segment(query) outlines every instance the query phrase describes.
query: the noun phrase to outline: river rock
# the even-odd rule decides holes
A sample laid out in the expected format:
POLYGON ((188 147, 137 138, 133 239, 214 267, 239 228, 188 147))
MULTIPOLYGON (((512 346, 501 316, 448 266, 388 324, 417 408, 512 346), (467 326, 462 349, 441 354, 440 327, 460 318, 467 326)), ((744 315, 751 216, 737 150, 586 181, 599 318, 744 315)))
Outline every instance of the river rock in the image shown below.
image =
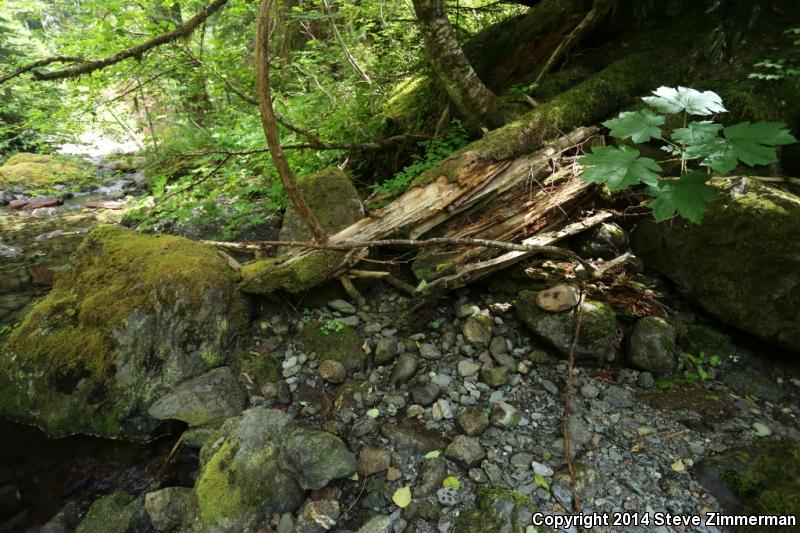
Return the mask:
POLYGON ((339 503, 335 500, 324 499, 320 500, 310 500, 306 501, 299 511, 294 531, 306 533, 323 533, 333 528, 340 516, 340 508, 339 503))
POLYGON ((485 458, 486 454, 483 448, 480 444, 477 438, 461 435, 457 435, 445 450, 445 456, 468 467, 472 467, 478 464, 485 458))
POLYGON ((198 503, 200 516, 204 524, 234 531, 242 531, 244 523, 256 519, 269 517, 274 513, 295 512, 304 501, 304 492, 292 473, 282 468, 279 459, 282 445, 294 427, 291 417, 282 411, 260 407, 254 407, 225 422, 221 429, 219 438, 209 440, 201 451, 202 469, 194 488, 198 503))
POLYGON ((797 273, 800 250, 800 196, 744 178, 724 180, 719 189, 721 197, 712 204, 699 225, 677 221, 664 223, 644 222, 637 226, 632 236, 632 248, 648 267, 660 271, 675 282, 683 294, 698 303, 719 320, 793 352, 800 353, 800 278, 797 273))
POLYGON ((542 310, 553 312, 563 312, 578 306, 580 296, 579 290, 569 285, 561 284, 539 292, 536 297, 536 303, 542 310))
POLYGON ((620 255, 626 251, 629 245, 629 237, 626 231, 616 224, 612 223, 602 223, 584 233, 578 240, 576 248, 576 252, 583 258, 595 258, 612 259, 620 255))
POLYGON ((418 368, 418 363, 415 357, 409 354, 401 354, 398 358, 392 371, 389 381, 390 387, 395 387, 408 381, 416 372, 418 368))
POLYGON ((389 451, 384 448, 380 448, 368 446, 361 450, 358 457, 357 468, 359 475, 363 476, 367 476, 387 470, 389 468, 391 459, 389 451))
POLYGON ((363 370, 366 366, 367 357, 362 347, 363 341, 354 327, 342 324, 337 330, 330 330, 323 321, 314 321, 305 325, 301 335, 306 353, 316 353, 318 359, 338 361, 350 372, 363 370))
POLYGON ((197 501, 192 489, 183 487, 171 487, 148 493, 144 496, 144 508, 149 516, 153 528, 158 531, 173 531, 188 530, 197 516, 197 501))
POLYGON ((347 378, 347 371, 343 365, 339 361, 329 360, 323 360, 320 364, 318 371, 321 377, 327 382, 335 384, 342 384, 347 378))
POLYGON ((489 417, 482 411, 473 407, 468 407, 459 413, 456 418, 456 421, 461 431, 466 435, 470 437, 476 437, 481 435, 486 430, 489 425, 489 417))
POLYGON ((194 378, 178 386, 171 392, 154 403, 148 411, 151 416, 160 420, 172 419, 184 421, 191 426, 197 426, 221 422, 240 413, 246 405, 246 393, 229 367, 221 367, 194 378))
POLYGON ((76 529, 76 533, 149 533, 151 529, 150 518, 143 506, 143 498, 124 493, 114 493, 96 500, 91 506, 83 519, 76 529))
POLYGON ((479 314, 466 319, 463 326, 462 331, 465 339, 471 344, 478 347, 484 348, 488 347, 492 337, 492 322, 491 318, 485 315, 479 314))
POLYGON ((281 448, 280 463, 284 469, 295 474, 297 481, 303 489, 312 490, 320 489, 335 479, 350 477, 357 469, 355 457, 347 448, 341 439, 330 433, 299 428, 288 435, 281 448))
MULTIPOLYGON (((589 300, 583 302, 583 316, 579 340, 575 352, 576 360, 593 360, 598 363, 610 362, 616 359, 616 349, 615 345, 617 325, 614 311, 607 304, 589 300)), ((569 311, 558 313, 552 313, 540 309, 536 302, 537 293, 532 291, 522 291, 518 296, 515 308, 518 316, 533 333, 564 355, 568 354, 574 338, 578 311, 577 307, 569 311)))
POLYGON ((393 531, 392 520, 390 516, 379 515, 373 517, 366 522, 363 526, 358 529, 357 533, 390 533, 393 531))
POLYGON ((211 247, 173 236, 147 236, 120 227, 102 226, 90 233, 72 257, 72 267, 57 276, 53 289, 12 333, 0 355, 0 414, 34 424, 54 435, 81 433, 146 440, 150 438, 160 422, 148 413, 149 407, 185 382, 227 362, 248 322, 248 304, 237 288, 238 276, 211 247))
MULTIPOLYGON (((478 488, 477 495, 477 500, 472 508, 461 513, 456 520, 454 531, 475 531, 508 533, 523 532, 532 528, 531 524, 533 512, 537 509, 528 496, 497 486, 478 488)), ((539 527, 539 531, 550 531, 552 530, 539 527)))
MULTIPOLYGON (((356 189, 347 175, 336 167, 330 167, 311 175, 298 177, 298 188, 309 206, 314 212, 323 228, 329 233, 333 234, 346 227, 356 222, 365 216, 364 209, 356 189)), ((279 235, 279 240, 308 241, 313 240, 313 236, 300 215, 291 204, 285 212, 281 229, 279 235)), ((278 253, 286 253, 289 249, 281 248, 278 253)))
POLYGON ((397 354, 397 348, 398 340, 392 337, 381 337, 376 341, 374 353, 374 360, 376 365, 385 365, 392 362, 397 354))
POLYGON ((639 369, 662 375, 671 373, 675 370, 677 353, 676 346, 676 329, 669 323, 662 318, 650 316, 640 319, 634 327, 629 339, 628 360, 631 365, 639 369))

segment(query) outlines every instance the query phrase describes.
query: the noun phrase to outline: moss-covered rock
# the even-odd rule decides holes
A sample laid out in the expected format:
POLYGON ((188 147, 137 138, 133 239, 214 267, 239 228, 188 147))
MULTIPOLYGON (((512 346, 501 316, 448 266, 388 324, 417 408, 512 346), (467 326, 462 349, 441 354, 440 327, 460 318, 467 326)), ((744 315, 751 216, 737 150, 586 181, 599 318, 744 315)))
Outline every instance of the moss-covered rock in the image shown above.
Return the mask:
POLYGON ((316 353, 318 360, 333 360, 342 363, 348 371, 362 370, 366 364, 366 355, 362 348, 363 341, 356 330, 350 326, 340 325, 335 329, 329 329, 324 322, 314 321, 307 324, 302 331, 301 336, 306 353, 316 353))
POLYGON ((264 518, 270 516, 272 512, 292 512, 299 508, 303 500, 303 491, 290 475, 280 469, 278 462, 280 447, 284 434, 293 427, 291 417, 280 411, 263 408, 252 408, 223 424, 220 438, 208 442, 200 455, 205 459, 202 471, 195 485, 200 517, 205 524, 219 526, 234 531, 245 520, 264 518))
POLYGON ((77 533, 147 533, 152 529, 149 517, 143 506, 143 498, 124 493, 114 493, 96 500, 90 507, 85 517, 76 529, 77 533))
POLYGON ((626 231, 616 224, 612 223, 604 223, 589 230, 577 240, 576 247, 576 251, 581 257, 588 258, 597 258, 612 259, 622 254, 627 250, 629 243, 629 237, 626 231))
MULTIPOLYGON (((698 479, 713 494, 723 502, 724 510, 729 513, 753 515, 769 515, 796 516, 800 515, 800 447, 799 441, 766 441, 754 446, 734 449, 708 459, 697 466, 698 479)), ((760 528, 748 528, 748 531, 763 532, 780 530, 778 528, 765 526, 760 528)))
POLYGON ((330 279, 331 273, 342 265, 346 256, 346 252, 327 250, 314 252, 298 256, 283 256, 260 260, 244 265, 241 272, 242 278, 240 287, 242 291, 255 294, 270 294, 278 290, 284 290, 294 294, 302 293, 323 284, 330 279))
POLYGON ((96 173, 90 164, 77 158, 57 155, 44 155, 25 153, 20 153, 6 160, 4 165, 0 166, 0 191, 6 191, 15 193, 40 192, 51 190, 57 186, 82 188, 92 184, 97 178, 96 173))
MULTIPOLYGON (((519 318, 533 333, 564 355, 568 355, 575 336, 578 308, 559 313, 552 313, 540 309, 536 302, 537 291, 522 291, 518 296, 515 303, 515 309, 519 318)), ((583 304, 583 316, 580 335, 575 352, 576 359, 593 360, 602 363, 616 360, 616 336, 617 326, 615 312, 605 303, 587 300, 583 304)))
MULTIPOLYGON (((298 183, 298 188, 309 206, 314 212, 323 227, 328 233, 333 234, 363 218, 365 214, 358 192, 347 175, 336 167, 329 167, 317 173, 299 178, 298 183)), ((304 241, 313 241, 313 236, 296 209, 290 205, 286 210, 279 236, 281 240, 304 241)), ((285 248, 281 253, 289 251, 285 248)))
MULTIPOLYGON (((454 533, 484 533, 488 532, 509 533, 524 533, 531 522, 531 518, 536 509, 534 504, 528 497, 501 487, 490 486, 479 489, 476 504, 474 508, 460 514, 454 525, 454 533)), ((545 528, 538 528, 542 533, 553 530, 545 528)))
POLYGON ((634 367, 658 374, 668 374, 673 372, 677 365, 676 330, 673 326, 662 318, 652 316, 640 319, 634 327, 628 342, 628 360, 634 367))
POLYGON ((0 353, 0 414, 36 424, 52 435, 83 433, 138 439, 148 439, 159 422, 147 414, 148 407, 179 384, 225 363, 234 351, 236 339, 248 323, 247 302, 237 289, 238 275, 209 247, 177 237, 144 235, 119 227, 106 226, 95 229, 72 256, 70 269, 57 276, 52 292, 31 311, 20 326, 14 331, 0 353))
POLYGON ((722 197, 713 204, 700 225, 678 222, 661 223, 647 222, 638 225, 632 236, 632 246, 648 267, 658 270, 673 280, 684 294, 701 305, 719 320, 789 350, 800 353, 800 278, 797 274, 800 254, 800 197, 744 178, 739 180, 726 180, 719 186, 722 197))

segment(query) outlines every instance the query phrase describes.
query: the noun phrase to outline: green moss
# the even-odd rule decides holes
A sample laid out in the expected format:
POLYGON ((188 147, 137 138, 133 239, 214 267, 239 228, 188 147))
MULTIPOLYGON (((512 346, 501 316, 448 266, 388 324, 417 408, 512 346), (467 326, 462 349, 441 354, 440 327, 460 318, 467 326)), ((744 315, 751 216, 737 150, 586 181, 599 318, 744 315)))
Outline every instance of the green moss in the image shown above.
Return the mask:
POLYGON ((508 531, 512 533, 521 533, 525 532, 525 526, 520 527, 517 523, 519 510, 524 508, 533 513, 536 508, 532 501, 527 497, 519 493, 498 486, 482 487, 478 491, 476 504, 474 508, 460 514, 454 525, 454 533, 484 533, 492 531, 508 531), (511 517, 500 517, 492 504, 500 500, 512 501, 514 505, 511 517))
POLYGON ((225 442, 220 449, 209 460, 196 483, 195 490, 197 496, 200 514, 203 521, 209 524, 217 524, 226 519, 234 519, 242 506, 242 494, 241 489, 231 477, 228 467, 233 460, 236 450, 230 442, 225 442))
POLYGON ((681 338, 681 342, 685 351, 692 354, 697 354, 704 353, 709 356, 713 355, 717 355, 721 357, 732 354, 735 350, 733 345, 729 336, 710 327, 702 325, 687 325, 681 338))
POLYGON ((242 270, 241 291, 258 294, 269 294, 278 290, 285 290, 294 294, 300 293, 322 284, 328 280, 330 276, 342 263, 346 253, 337 251, 314 251, 302 256, 272 258, 258 261, 245 265, 242 270))
POLYGON ((743 505, 745 514, 754 515, 800 515, 800 441, 768 441, 746 450, 737 450, 715 460, 722 463, 720 474, 723 481, 738 498, 743 505))
MULTIPOLYGON (((187 309, 199 309, 207 292, 236 282, 237 276, 232 269, 208 267, 221 261, 214 249, 179 237, 143 235, 117 226, 100 226, 89 235, 73 255, 73 267, 57 277, 52 291, 26 318, 10 337, 7 350, 20 354, 46 368, 56 368, 60 371, 85 371, 94 376, 103 374, 113 355, 113 330, 138 310, 147 311, 158 305, 158 293, 180 285, 187 309)), ((205 353, 204 357, 213 362, 219 361, 219 354, 205 353)), ((246 319, 246 310, 241 308, 242 321, 246 319)))
POLYGON ((115 493, 96 500, 91 506, 85 517, 76 529, 77 533, 126 533, 133 530, 138 530, 137 525, 141 526, 140 521, 144 522, 141 514, 143 503, 141 498, 125 493, 115 493))
POLYGON ((263 354, 249 358, 243 364, 243 371, 255 380, 256 383, 277 382, 281 377, 281 363, 274 357, 268 354, 263 354))
POLYGON ((366 355, 361 347, 363 342, 357 331, 352 327, 343 325, 339 332, 326 332, 325 322, 316 321, 306 324, 301 334, 306 353, 315 352, 319 360, 334 360, 340 362, 349 370, 360 370, 366 365, 366 355))
POLYGON ((58 185, 71 185, 86 186, 96 179, 96 174, 90 164, 80 159, 54 155, 42 155, 26 153, 20 153, 8 159, 0 169, 0 190, 7 189, 30 191, 39 191, 48 190, 58 185))

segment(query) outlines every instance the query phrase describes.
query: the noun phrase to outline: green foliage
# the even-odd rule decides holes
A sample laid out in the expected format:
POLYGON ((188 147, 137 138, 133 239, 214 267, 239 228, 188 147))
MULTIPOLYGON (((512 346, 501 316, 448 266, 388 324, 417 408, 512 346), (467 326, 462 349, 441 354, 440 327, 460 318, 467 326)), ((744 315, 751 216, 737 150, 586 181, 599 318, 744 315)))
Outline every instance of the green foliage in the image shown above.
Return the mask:
POLYGON ((642 156, 639 150, 626 145, 593 147, 592 153, 583 156, 580 161, 585 167, 582 177, 583 181, 601 183, 613 192, 645 184, 647 193, 654 197, 650 204, 655 220, 660 221, 670 219, 676 212, 693 223, 700 223, 710 201, 717 199, 717 193, 708 183, 712 171, 722 174, 730 173, 740 162, 750 166, 767 165, 777 162, 777 147, 798 142, 783 124, 774 122, 742 123, 727 127, 707 120, 687 122, 689 116, 707 116, 726 111, 719 95, 711 91, 702 92, 683 87, 673 88, 661 87, 643 100, 660 114, 648 109, 622 113, 616 118, 603 123, 610 131, 609 135, 622 141, 644 143, 655 140, 663 143, 662 149, 682 165, 680 175, 676 177, 661 177, 662 167, 654 159, 642 156), (680 119, 684 126, 675 128, 666 137, 663 126, 680 119))
POLYGON ((321 333, 326 336, 331 334, 335 334, 341 332, 344 328, 344 324, 336 320, 332 319, 326 319, 322 324, 320 328, 321 333))
POLYGON ((683 377, 690 382, 707 381, 713 377, 713 369, 719 365, 721 359, 716 355, 707 356, 705 352, 700 352, 697 356, 689 353, 682 353, 679 357, 679 363, 682 370, 683 377))
MULTIPOLYGON (((774 59, 764 59, 752 65, 756 69, 747 76, 752 79, 756 79, 766 81, 774 81, 796 76, 800 75, 800 48, 795 48, 789 57, 782 57, 774 59)), ((800 47, 800 27, 795 27, 784 32, 793 42, 794 46, 800 47)))

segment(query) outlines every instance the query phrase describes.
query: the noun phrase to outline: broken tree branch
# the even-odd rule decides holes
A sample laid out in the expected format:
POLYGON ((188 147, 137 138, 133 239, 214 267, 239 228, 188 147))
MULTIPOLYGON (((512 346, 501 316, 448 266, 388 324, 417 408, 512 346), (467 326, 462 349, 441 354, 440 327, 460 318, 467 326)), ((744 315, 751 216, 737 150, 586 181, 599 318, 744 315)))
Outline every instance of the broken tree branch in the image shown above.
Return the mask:
POLYGON ((258 96, 259 106, 262 124, 271 155, 288 197, 292 203, 318 243, 325 243, 328 237, 326 231, 300 192, 282 149, 276 125, 276 118, 273 106, 269 78, 269 48, 270 10, 272 6, 272 0, 262 0, 257 21, 256 63, 258 96))
POLYGON ((544 77, 581 39, 593 29, 597 22, 601 20, 611 9, 617 0, 595 0, 592 8, 583 19, 560 43, 550 56, 545 64, 539 72, 534 82, 535 85, 539 85, 544 77))
MULTIPOLYGON (((80 58, 66 58, 62 57, 40 60, 29 65, 22 67, 23 72, 32 72, 34 78, 38 80, 51 80, 71 78, 90 73, 110 66, 130 58, 139 58, 149 50, 188 36, 208 19, 214 13, 224 6, 228 0, 214 0, 193 17, 183 24, 179 26, 174 30, 156 37, 143 43, 99 60, 88 60, 80 58), (77 63, 77 65, 58 70, 41 72, 35 69, 55 62, 66 62, 77 63)), ((19 75, 11 75, 0 78, 0 84, 19 75)))
POLYGON ((336 39, 344 54, 346 59, 353 69, 366 83, 370 85, 373 83, 372 80, 358 63, 347 46, 336 24, 333 13, 327 0, 322 0, 322 4, 326 14, 331 22, 332 29, 336 39))
POLYGON ((562 423, 563 433, 563 448, 571 483, 573 510, 576 514, 581 514, 581 504, 577 488, 577 481, 571 453, 570 431, 569 430, 570 408, 569 404, 573 383, 573 373, 575 357, 575 353, 579 339, 583 317, 583 309, 585 298, 585 293, 582 289, 577 307, 577 315, 575 331, 575 335, 568 354, 568 373, 564 397, 564 402, 562 423))
POLYGON ((40 68, 57 62, 70 63, 79 63, 84 61, 84 59, 79 57, 65 56, 58 56, 54 57, 38 60, 21 67, 7 74, 0 76, 0 84, 2 84, 28 72, 30 72, 37 68, 40 68))

